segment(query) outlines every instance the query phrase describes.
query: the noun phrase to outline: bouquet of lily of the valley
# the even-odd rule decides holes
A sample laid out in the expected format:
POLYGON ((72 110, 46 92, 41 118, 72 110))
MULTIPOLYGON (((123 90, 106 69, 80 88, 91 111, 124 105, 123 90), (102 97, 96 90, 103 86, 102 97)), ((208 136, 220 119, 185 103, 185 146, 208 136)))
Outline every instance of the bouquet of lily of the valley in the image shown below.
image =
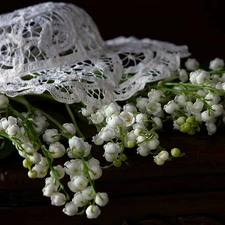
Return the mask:
POLYGON ((176 46, 170 43, 146 39, 126 38, 122 37, 103 42, 91 18, 81 9, 73 5, 64 3, 45 3, 0 16, 0 18, 4 42, 1 47, 0 90, 0 138, 1 145, 0 154, 2 158, 15 150, 23 158, 22 163, 30 178, 44 178, 42 194, 50 198, 51 204, 62 207, 62 211, 69 216, 86 214, 89 219, 96 218, 100 215, 102 207, 109 202, 108 194, 97 190, 95 184, 110 167, 118 167, 127 162, 127 148, 144 157, 152 157, 152 162, 161 165, 176 158, 182 157, 185 153, 179 148, 168 149, 160 144, 160 133, 168 122, 174 130, 193 135, 202 130, 212 136, 225 122, 224 104, 225 90, 225 71, 223 59, 215 58, 206 65, 201 66, 195 58, 186 58, 189 54, 186 46, 176 46), (102 146, 103 153, 101 157, 94 155, 93 146, 102 146), (65 106, 64 115, 56 115, 53 111, 61 108, 65 106), (91 127, 96 133, 90 135, 85 133, 91 127), (80 129, 79 122, 86 123, 86 129, 80 129), (45 106, 46 102, 51 102, 52 110, 45 106), (74 20, 78 15, 80 20, 74 20))

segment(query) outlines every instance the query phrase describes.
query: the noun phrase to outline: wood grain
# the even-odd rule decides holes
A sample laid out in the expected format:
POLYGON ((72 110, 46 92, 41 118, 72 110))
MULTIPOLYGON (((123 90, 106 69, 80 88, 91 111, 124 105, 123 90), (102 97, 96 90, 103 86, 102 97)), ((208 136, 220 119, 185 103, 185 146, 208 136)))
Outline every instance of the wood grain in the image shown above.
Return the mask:
MULTIPOLYGON (((225 156, 224 133, 221 131, 212 137, 202 133, 196 136, 179 135, 178 133, 168 132, 160 133, 161 144, 169 149, 175 145, 187 154, 182 158, 171 161, 162 166, 158 166, 154 164, 151 157, 142 157, 136 154, 134 150, 127 151, 129 166, 124 165, 120 168, 114 168, 104 171, 102 178, 95 183, 98 190, 106 191, 109 195, 111 201, 102 210, 101 216, 95 220, 88 220, 83 217, 68 217, 63 214, 60 207, 51 206, 48 198, 42 196, 41 190, 44 184, 44 179, 38 179, 32 180, 27 177, 27 172, 21 165, 21 158, 15 154, 11 156, 11 160, 0 169, 1 173, 0 178, 0 187, 1 193, 4 198, 0 198, 1 208, 1 217, 13 223, 14 216, 19 217, 24 224, 45 224, 50 218, 53 224, 60 224, 64 221, 72 222, 73 220, 77 224, 130 224, 198 224, 198 221, 202 221, 202 224, 211 224, 223 224, 225 220, 225 167, 224 160, 225 156)), ((99 148, 95 148, 96 153, 100 158, 103 151, 99 148)))

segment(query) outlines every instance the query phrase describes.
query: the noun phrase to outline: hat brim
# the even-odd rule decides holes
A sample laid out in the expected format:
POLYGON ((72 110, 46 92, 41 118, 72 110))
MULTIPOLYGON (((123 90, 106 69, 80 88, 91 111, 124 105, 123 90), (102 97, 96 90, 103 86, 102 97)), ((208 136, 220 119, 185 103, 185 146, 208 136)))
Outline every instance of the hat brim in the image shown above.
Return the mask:
POLYGON ((127 38, 123 37, 119 37, 114 39, 106 41, 106 52, 100 56, 82 61, 67 64, 59 67, 47 68, 37 71, 32 71, 19 77, 12 77, 7 80, 0 82, 0 92, 12 97, 20 95, 35 94, 41 94, 46 91, 50 93, 57 101, 70 104, 75 103, 82 102, 87 105, 92 106, 99 106, 114 101, 126 100, 137 92, 143 89, 146 84, 152 82, 170 77, 174 71, 178 70, 180 66, 180 58, 187 57, 190 55, 187 46, 177 46, 171 43, 148 39, 139 39, 132 37, 127 38))

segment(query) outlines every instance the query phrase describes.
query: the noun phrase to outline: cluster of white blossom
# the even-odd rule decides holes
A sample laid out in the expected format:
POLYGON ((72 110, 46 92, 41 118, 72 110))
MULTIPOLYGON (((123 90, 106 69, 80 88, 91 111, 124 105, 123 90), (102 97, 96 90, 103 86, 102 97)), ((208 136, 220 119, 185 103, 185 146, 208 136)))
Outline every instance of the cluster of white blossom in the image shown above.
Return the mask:
POLYGON ((82 115, 88 118, 91 123, 96 125, 98 132, 93 138, 93 142, 97 145, 103 145, 105 160, 116 166, 120 166, 122 161, 126 161, 126 156, 124 153, 124 148, 136 148, 138 154, 145 156, 152 154, 155 164, 162 165, 172 157, 182 156, 181 151, 175 148, 169 152, 160 147, 159 136, 156 132, 163 127, 163 121, 169 119, 173 121, 174 129, 192 135, 201 130, 203 123, 207 130, 209 135, 214 134, 220 121, 225 121, 224 105, 223 102, 225 94, 225 80, 224 61, 218 58, 210 61, 209 71, 201 69, 198 61, 193 58, 189 58, 185 63, 185 67, 178 71, 177 81, 160 81, 153 84, 149 84, 144 95, 136 95, 136 102, 130 103, 131 102, 123 103, 114 102, 95 110, 92 108, 81 108, 82 115))
MULTIPOLYGON (((28 176, 31 178, 45 178, 45 187, 42 189, 43 195, 50 198, 52 205, 59 206, 64 206, 62 211, 69 216, 86 213, 87 218, 93 219, 99 216, 101 212, 99 206, 105 206, 108 202, 108 195, 104 192, 96 192, 94 185, 94 181, 100 178, 103 173, 98 160, 91 156, 91 145, 80 138, 76 136, 76 129, 73 123, 65 123, 61 126, 61 130, 54 128, 48 128, 49 124, 46 117, 37 111, 25 113, 21 113, 10 107, 9 109, 14 116, 2 117, 0 121, 0 136, 10 140, 23 158, 23 166, 28 169, 28 176), (63 164, 54 165, 54 160, 63 157, 66 153, 69 159, 63 164), (67 183, 67 189, 74 195, 70 201, 70 196, 64 186, 62 181, 66 174, 70 177, 67 183)), ((0 95, 0 110, 6 109, 9 105, 9 99, 4 95, 0 95)))
MULTIPOLYGON (((136 105, 131 103, 127 103, 121 106, 115 101, 96 110, 82 108, 81 112, 85 116, 89 118, 90 122, 96 125, 99 131, 93 138, 93 142, 97 145, 103 145, 104 153, 103 155, 106 161, 117 167, 121 166, 122 161, 126 161, 127 157, 124 152, 125 148, 136 148, 137 153, 144 157, 150 154, 155 155, 163 150, 160 145, 159 136, 156 131, 162 129, 162 122, 161 118, 164 114, 161 102, 163 99, 163 91, 153 89, 148 93, 148 97, 141 97, 136 99, 136 105)), ((162 162, 160 162, 154 158, 154 160, 158 165, 162 165, 162 162)), ((169 158, 169 153, 164 150, 168 155, 167 159, 164 157, 165 161, 169 158)))
POLYGON ((174 128, 192 135, 199 131, 201 126, 205 125, 209 135, 216 133, 218 124, 225 121, 224 101, 225 93, 225 81, 224 60, 216 58, 209 63, 209 72, 204 69, 199 69, 199 62, 195 59, 188 59, 185 64, 187 70, 182 69, 181 75, 183 80, 183 74, 188 74, 188 70, 190 71, 188 78, 185 82, 173 83, 175 82, 166 82, 158 89, 164 90, 164 94, 168 95, 170 100, 164 105, 164 111, 174 120, 174 128))
POLYGON ((209 63, 208 70, 200 68, 200 64, 195 58, 189 58, 185 63, 185 68, 180 68, 173 80, 164 80, 148 84, 143 91, 139 92, 133 97, 125 102, 115 102, 96 108, 85 107, 81 106, 77 112, 88 118, 89 126, 96 126, 97 132, 92 138, 93 145, 102 145, 104 160, 108 165, 102 167, 99 160, 92 155, 92 145, 85 140, 84 136, 80 131, 73 116, 72 111, 68 111, 72 122, 62 124, 46 112, 31 106, 23 96, 10 99, 21 103, 27 108, 29 112, 18 112, 11 104, 5 95, 0 94, 0 127, 1 147, 6 139, 10 141, 23 159, 23 166, 28 169, 28 177, 33 178, 45 178, 45 185, 42 190, 43 195, 50 198, 52 205, 63 207, 62 211, 68 216, 85 214, 90 219, 96 218, 101 214, 100 207, 105 206, 109 201, 107 193, 95 191, 95 181, 102 176, 103 169, 111 166, 120 167, 127 159, 126 149, 135 149, 138 155, 145 156, 152 155, 153 161, 158 165, 162 165, 167 161, 185 155, 176 147, 168 151, 160 146, 159 133, 164 125, 164 121, 172 120, 174 129, 192 135, 201 130, 205 127, 209 135, 216 133, 218 126, 225 123, 225 111, 224 107, 225 93, 225 68, 223 59, 216 58, 209 63))

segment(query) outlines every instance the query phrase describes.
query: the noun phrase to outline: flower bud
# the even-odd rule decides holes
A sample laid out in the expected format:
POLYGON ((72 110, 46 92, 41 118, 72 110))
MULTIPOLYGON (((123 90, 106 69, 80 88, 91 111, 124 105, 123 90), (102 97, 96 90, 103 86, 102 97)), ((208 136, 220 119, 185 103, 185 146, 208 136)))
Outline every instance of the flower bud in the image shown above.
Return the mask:
POLYGON ((100 138, 98 134, 92 137, 93 144, 94 143, 96 145, 102 145, 104 142, 104 140, 100 138))
POLYGON ((95 199, 95 203, 100 206, 104 206, 108 203, 109 199, 107 193, 103 192, 98 192, 96 195, 95 199))
POLYGON ((38 134, 42 134, 44 131, 48 126, 49 125, 47 121, 46 117, 42 116, 36 116, 36 118, 35 116, 33 120, 34 124, 34 128, 35 130, 38 134))
POLYGON ((36 153, 37 152, 35 148, 34 147, 31 142, 27 141, 28 142, 24 142, 22 145, 23 150, 24 149, 26 153, 31 154, 32 153, 36 153))
POLYGON ((66 204, 62 211, 67 215, 70 216, 72 216, 76 214, 78 210, 78 206, 74 203, 72 202, 68 202, 70 203, 66 203, 66 204))
POLYGON ((44 196, 49 197, 51 197, 55 192, 56 194, 57 190, 58 186, 53 184, 47 184, 42 190, 44 196))
POLYGON ((32 153, 32 154, 27 156, 32 163, 34 164, 38 164, 40 162, 41 158, 41 154, 40 154, 36 152, 32 153))
POLYGON ((104 141, 109 141, 113 139, 114 138, 115 138, 116 133, 114 128, 108 127, 103 127, 100 132, 99 134, 99 138, 103 140, 104 141))
POLYGON ((59 141, 60 137, 57 129, 49 129, 45 130, 45 131, 43 135, 43 140, 48 144, 49 144, 59 141))
POLYGON ((215 59, 210 61, 209 69, 214 70, 221 70, 224 66, 224 60, 219 58, 215 58, 215 59))
POLYGON ((215 117, 213 112, 211 111, 210 110, 210 114, 208 110, 206 110, 202 112, 201 115, 201 120, 205 122, 214 122, 215 121, 215 117))
POLYGON ((37 177, 37 172, 34 170, 29 170, 28 173, 28 177, 33 179, 37 177))
POLYGON ((215 105, 211 105, 213 106, 211 107, 213 111, 214 116, 216 117, 221 116, 224 112, 223 105, 219 104, 213 104, 215 105))
POLYGON ((163 95, 164 95, 162 91, 160 90, 152 89, 150 90, 152 91, 148 92, 148 97, 150 101, 159 102, 161 101, 163 95))
POLYGON ((51 143, 49 146, 49 154, 50 154, 52 158, 58 158, 62 157, 65 153, 66 151, 64 145, 63 145, 59 142, 53 142, 55 143, 51 143))
POLYGON ((108 142, 108 143, 103 146, 103 147, 105 151, 105 153, 112 154, 118 154, 120 151, 120 145, 117 143, 108 142))
POLYGON ((71 191, 75 192, 80 191, 87 187, 89 181, 87 177, 83 175, 78 175, 73 177, 72 177, 70 181, 68 183, 68 187, 69 187, 71 191))
POLYGON ((81 159, 72 159, 72 160, 65 162, 64 167, 66 173, 71 176, 75 176, 81 173, 81 167, 82 163, 81 159))
POLYGON ((66 130, 67 132, 73 136, 76 134, 76 129, 73 123, 64 123, 63 126, 66 130))
POLYGON ((136 145, 136 141, 129 140, 125 143, 127 148, 132 148, 136 145))
POLYGON ((51 204, 57 206, 61 206, 65 204, 66 200, 66 198, 64 194, 59 192, 56 193, 51 196, 51 204))
POLYGON ((205 124, 207 129, 208 135, 212 135, 212 134, 216 133, 217 129, 217 127, 215 123, 211 122, 206 122, 206 124, 205 124))
POLYGON ((9 99, 5 96, 6 95, 0 94, 0 109, 3 109, 7 107, 9 103, 9 99))
POLYGON ((158 156, 158 155, 157 155, 153 157, 154 161, 157 165, 162 165, 166 162, 163 160, 159 157, 158 156))
POLYGON ((10 137, 13 137, 20 138, 21 134, 22 136, 20 128, 17 124, 12 124, 14 125, 9 125, 5 131, 10 137))
POLYGON ((145 112, 146 110, 146 104, 148 103, 149 99, 144 97, 138 97, 136 100, 136 105, 140 112, 145 112))
POLYGON ((193 71, 199 68, 199 63, 196 59, 192 58, 188 58, 186 62, 185 61, 185 66, 187 69, 188 70, 193 71))
POLYGON ((91 165, 93 166, 89 166, 89 175, 92 180, 94 180, 99 179, 102 175, 102 170, 100 166, 98 165, 91 165))
POLYGON ((92 219, 97 218, 100 214, 101 212, 98 206, 96 205, 91 205, 87 207, 86 212, 85 210, 88 219, 92 219))
POLYGON ((42 159, 40 160, 39 164, 45 166, 43 167, 48 167, 49 166, 48 161, 46 157, 41 156, 40 158, 42 159))
POLYGON ((141 156, 145 156, 149 155, 150 151, 150 149, 145 145, 140 145, 137 149, 137 153, 141 155, 141 156))
POLYGON ((157 117, 153 117, 152 120, 156 123, 157 127, 157 129, 161 129, 163 127, 161 118, 157 117))
POLYGON ((147 115, 142 113, 138 113, 136 116, 136 122, 142 124, 146 124, 147 119, 148 121, 148 116, 147 115))
POLYGON ((59 187, 59 182, 53 177, 49 177, 45 178, 45 183, 46 187, 48 185, 54 185, 56 189, 59 187))
MULTIPOLYGON (((87 205, 88 201, 83 195, 83 193, 82 195, 83 191, 86 189, 84 189, 81 194, 81 192, 77 192, 75 193, 73 198, 72 201, 73 202, 75 203, 77 207, 82 207, 86 205, 87 205)), ((90 200, 93 199, 92 197, 90 200)))
POLYGON ((86 187, 83 191, 82 189, 82 193, 81 191, 83 198, 84 196, 84 199, 89 201, 93 199, 95 195, 95 191, 93 190, 91 186, 86 187))
POLYGON ((166 111, 169 115, 170 114, 174 113, 174 111, 179 109, 178 105, 176 105, 178 104, 173 101, 175 100, 170 100, 164 107, 165 113, 166 111))
POLYGON ((115 114, 116 115, 118 115, 120 112, 120 106, 115 102, 114 102, 110 103, 111 104, 105 106, 104 109, 104 111, 105 117, 109 117, 115 114))
POLYGON ((119 127, 123 127, 123 121, 120 117, 119 115, 113 115, 111 116, 106 118, 106 121, 108 126, 113 128, 117 128, 119 125, 119 127))
POLYGON ((123 106, 123 111, 133 113, 135 114, 137 112, 137 108, 132 104, 128 103, 123 106))
POLYGON ((164 151, 159 152, 158 156, 161 160, 166 161, 169 157, 169 153, 167 151, 163 150, 164 151))
POLYGON ((105 154, 103 155, 106 161, 108 162, 112 162, 116 159, 118 155, 114 156, 116 155, 114 154, 103 153, 105 154))
POLYGON ((191 123, 187 122, 183 123, 180 127, 180 131, 184 133, 187 133, 192 130, 192 128, 191 123))
POLYGON ((187 71, 184 69, 180 69, 179 74, 179 79, 181 82, 185 82, 188 81, 188 77, 189 79, 187 71))
POLYGON ((154 150, 158 147, 159 143, 160 143, 158 139, 154 138, 152 139, 150 139, 150 140, 146 142, 146 144, 150 150, 154 150))
POLYGON ((142 142, 146 141, 146 137, 144 136, 140 136, 142 135, 138 136, 136 139, 136 142, 139 144, 144 143, 142 142))
POLYGON ((121 160, 117 159, 113 161, 113 165, 116 167, 120 167, 122 164, 121 160))
POLYGON ((90 145, 81 138, 79 138, 75 136, 73 136, 73 137, 69 139, 69 143, 70 151, 68 152, 68 156, 71 158, 80 158, 82 154, 83 158, 84 157, 88 156, 90 154, 91 146, 92 145, 90 145))
POLYGON ((122 118, 123 122, 123 124, 121 126, 129 127, 133 125, 135 122, 135 117, 133 113, 124 111, 120 113, 120 117, 122 118))
POLYGON ((24 168, 29 168, 32 164, 32 162, 29 162, 31 161, 27 158, 25 158, 22 163, 24 168))
POLYGON ((47 168, 44 166, 40 164, 35 164, 33 168, 31 168, 37 172, 37 178, 42 178, 46 176, 47 172, 47 168))
POLYGON ((0 120, 1 124, 1 126, 5 131, 8 127, 8 126, 12 125, 17 124, 17 119, 15 117, 11 116, 7 117, 9 118, 4 117, 0 120))
POLYGON ((93 113, 93 109, 91 108, 87 108, 89 107, 85 108, 81 108, 81 114, 86 117, 88 117, 93 113))
POLYGON ((179 126, 183 125, 185 123, 186 119, 185 117, 180 117, 176 120, 176 124, 179 126))
POLYGON ((174 149, 171 149, 171 155, 176 158, 177 156, 178 158, 181 154, 181 153, 180 149, 176 148, 172 148, 174 149))
MULTIPOLYGON (((63 178, 65 174, 65 170, 64 169, 61 165, 56 165, 58 166, 54 166, 53 169, 54 169, 58 179, 62 179, 63 178)), ((55 177, 55 173, 54 175, 52 171, 50 171, 50 175, 53 177, 55 177)))

